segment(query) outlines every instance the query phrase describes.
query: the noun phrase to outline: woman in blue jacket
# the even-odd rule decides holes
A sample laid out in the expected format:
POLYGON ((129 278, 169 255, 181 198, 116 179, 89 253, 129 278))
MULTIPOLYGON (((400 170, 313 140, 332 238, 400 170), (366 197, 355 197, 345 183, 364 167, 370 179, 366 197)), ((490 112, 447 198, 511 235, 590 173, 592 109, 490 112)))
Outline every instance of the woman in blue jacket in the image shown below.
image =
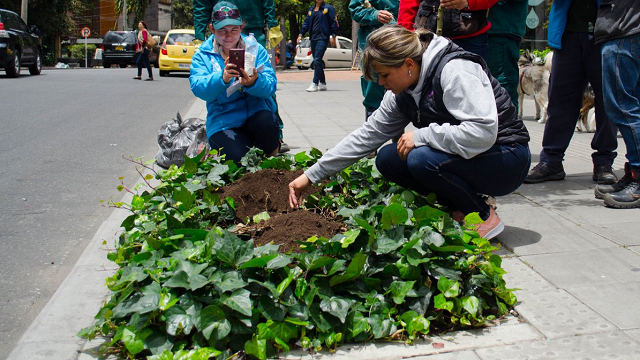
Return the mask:
POLYGON ((228 61, 230 49, 246 47, 247 36, 242 35, 243 25, 240 12, 234 4, 226 1, 220 1, 214 7, 210 29, 213 35, 204 42, 192 59, 190 82, 191 89, 194 95, 206 101, 207 109, 207 117, 206 128, 208 141, 212 149, 221 149, 221 154, 238 163, 252 146, 263 150, 266 155, 276 155, 279 149, 279 135, 277 122, 274 113, 276 108, 273 98, 276 88, 277 80, 266 49, 257 43, 258 51, 255 61, 255 69, 251 75, 228 61), (240 84, 234 84, 238 80, 240 84))

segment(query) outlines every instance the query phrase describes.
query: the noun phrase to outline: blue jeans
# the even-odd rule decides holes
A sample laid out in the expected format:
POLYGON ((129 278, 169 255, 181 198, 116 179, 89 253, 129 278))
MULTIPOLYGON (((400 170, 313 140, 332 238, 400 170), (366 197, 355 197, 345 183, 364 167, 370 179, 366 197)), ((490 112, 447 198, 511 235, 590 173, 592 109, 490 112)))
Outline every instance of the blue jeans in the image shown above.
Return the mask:
POLYGON ((523 182, 529 170, 531 159, 528 144, 495 145, 485 152, 470 159, 465 159, 457 155, 447 153, 425 146, 414 148, 409 154, 405 163, 397 154, 397 143, 392 143, 381 148, 378 153, 376 161, 376 166, 383 176, 399 185, 409 188, 425 195, 435 193, 439 203, 449 206, 466 214, 477 211, 485 221, 489 215, 490 209, 480 194, 499 196, 506 195, 516 190, 523 182))
POLYGON ((609 121, 603 106, 602 87, 602 74, 600 45, 595 44, 593 33, 579 33, 565 31, 562 37, 562 49, 554 49, 552 68, 549 82, 548 99, 548 119, 545 125, 542 144, 543 149, 540 155, 540 162, 560 164, 568 147, 575 130, 582 104, 582 98, 588 81, 594 90, 595 98, 596 130, 591 143, 593 164, 611 166, 617 154, 617 131, 614 124, 609 121))
POLYGON ((640 169, 640 59, 640 33, 625 37, 607 41, 602 45, 602 78, 604 105, 610 120, 618 127, 627 147, 627 158, 631 168, 640 169))
POLYGON ((311 40, 311 49, 313 56, 314 72, 313 83, 316 84, 320 83, 326 84, 324 69, 323 60, 322 60, 327 48, 327 40, 311 40))
POLYGON ((236 164, 240 164, 241 159, 248 151, 252 147, 256 147, 260 149, 267 155, 275 151, 279 145, 279 130, 277 122, 273 112, 266 110, 262 110, 249 117, 241 127, 237 128, 220 131, 213 134, 208 139, 211 149, 221 149, 221 154, 225 154, 227 160, 233 160, 236 164))
POLYGON ((480 56, 486 61, 489 43, 488 33, 484 33, 471 37, 466 38, 451 40, 456 44, 461 47, 465 50, 476 54, 480 56))
POLYGON ((153 75, 152 70, 150 65, 149 56, 150 50, 145 47, 144 47, 142 52, 140 52, 138 57, 136 61, 138 70, 137 75, 141 77, 143 64, 145 66, 146 66, 148 73, 148 77, 153 79, 153 75))

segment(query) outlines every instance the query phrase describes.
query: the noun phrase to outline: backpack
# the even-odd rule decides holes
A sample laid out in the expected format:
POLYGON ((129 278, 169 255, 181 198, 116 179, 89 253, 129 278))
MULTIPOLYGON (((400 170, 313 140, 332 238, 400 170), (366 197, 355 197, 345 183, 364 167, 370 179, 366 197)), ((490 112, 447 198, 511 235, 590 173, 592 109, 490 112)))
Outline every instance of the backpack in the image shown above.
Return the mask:
MULTIPOLYGON (((487 17, 488 10, 481 10, 473 11, 465 10, 449 9, 444 11, 442 35, 449 38, 456 37, 456 36, 473 34, 488 24, 487 17)), ((425 28, 436 34, 438 10, 440 4, 440 0, 421 0, 414 23, 414 29, 425 28)))

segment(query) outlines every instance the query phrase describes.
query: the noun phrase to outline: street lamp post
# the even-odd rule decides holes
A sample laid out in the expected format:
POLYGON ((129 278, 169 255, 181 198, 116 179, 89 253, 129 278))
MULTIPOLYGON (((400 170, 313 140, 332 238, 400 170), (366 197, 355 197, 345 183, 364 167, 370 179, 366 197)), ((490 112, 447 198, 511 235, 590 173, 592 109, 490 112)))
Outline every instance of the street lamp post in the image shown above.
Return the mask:
POLYGON ((27 22, 27 18, 28 4, 28 0, 22 0, 21 11, 21 17, 26 24, 27 22))

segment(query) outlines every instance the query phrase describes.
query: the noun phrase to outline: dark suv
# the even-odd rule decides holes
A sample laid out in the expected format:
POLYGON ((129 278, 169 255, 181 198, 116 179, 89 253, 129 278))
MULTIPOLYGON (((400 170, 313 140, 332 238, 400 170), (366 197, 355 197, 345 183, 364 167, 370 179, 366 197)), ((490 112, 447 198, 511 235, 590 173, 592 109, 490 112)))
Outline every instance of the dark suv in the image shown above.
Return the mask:
POLYGON ((35 75, 40 74, 42 66, 41 59, 41 49, 39 38, 39 31, 34 24, 29 29, 20 16, 11 11, 0 9, 0 68, 4 68, 8 77, 18 77, 22 66, 28 66, 30 74, 35 75))
MULTIPOLYGON (((115 31, 109 30, 105 35, 103 39, 102 50, 102 62, 104 68, 110 68, 112 64, 117 64, 122 68, 126 68, 127 65, 135 65, 137 58, 136 48, 137 40, 137 31, 115 31)), ((159 54, 158 46, 155 46, 150 53, 150 63, 157 67, 158 52, 159 54)))

